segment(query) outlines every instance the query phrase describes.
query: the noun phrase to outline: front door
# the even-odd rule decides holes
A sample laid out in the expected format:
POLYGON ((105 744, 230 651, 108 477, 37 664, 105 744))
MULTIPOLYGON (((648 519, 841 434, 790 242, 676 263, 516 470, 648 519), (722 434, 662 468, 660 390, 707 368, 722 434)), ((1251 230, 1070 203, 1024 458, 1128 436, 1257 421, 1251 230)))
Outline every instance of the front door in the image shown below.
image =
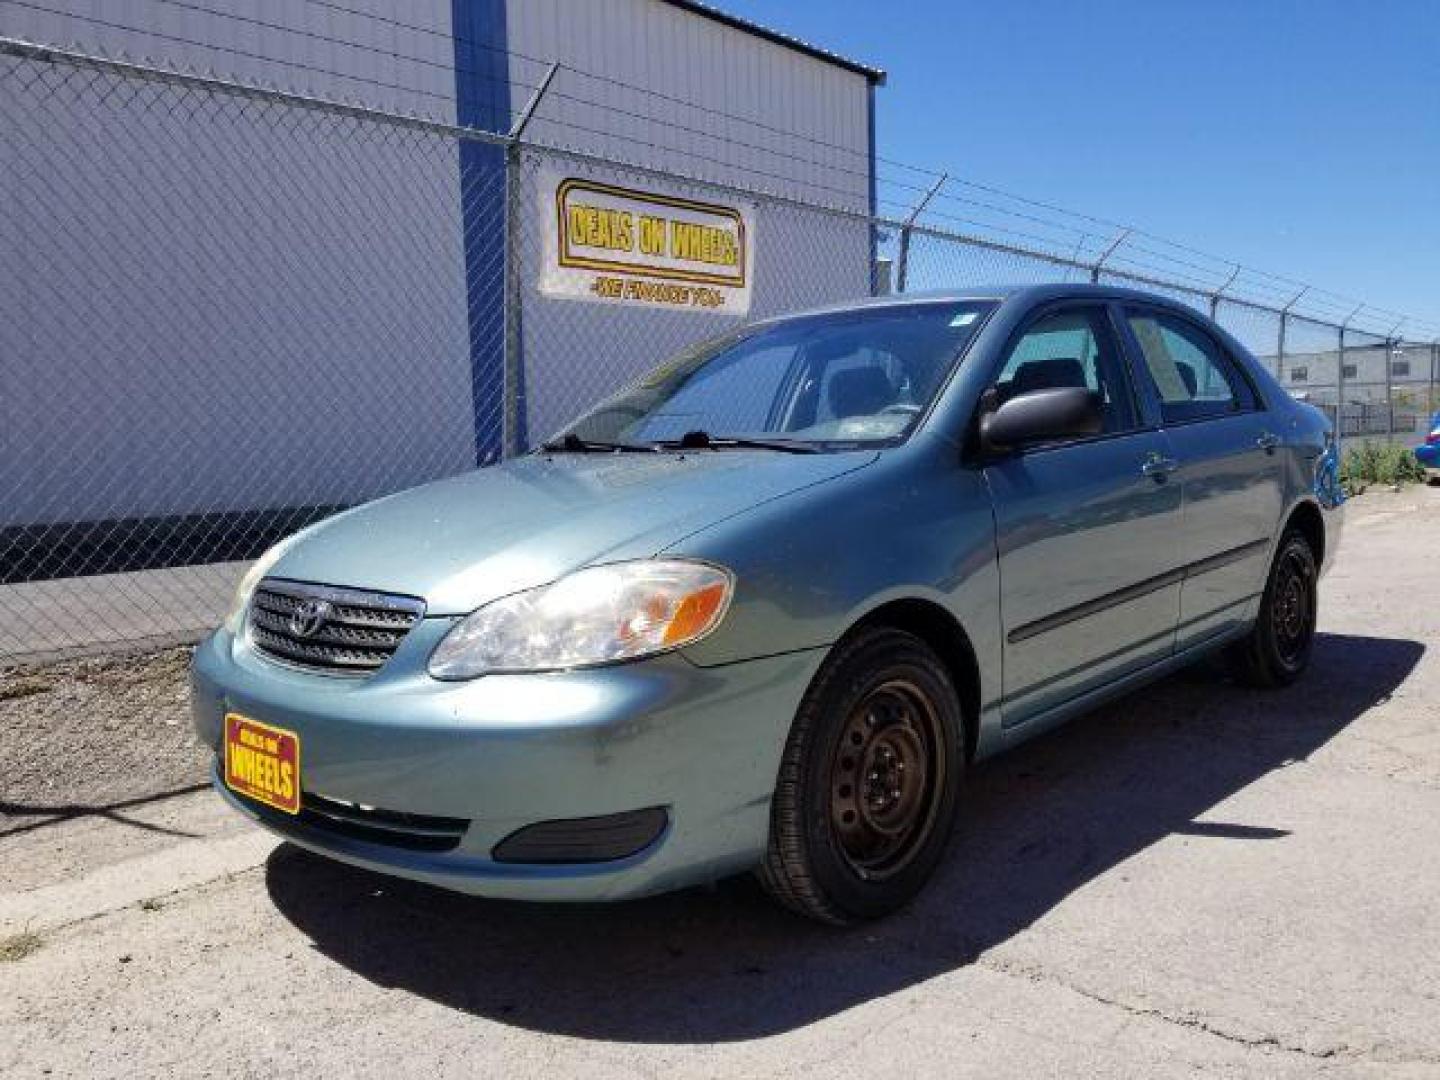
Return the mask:
POLYGON ((993 385, 1000 399, 1045 387, 1085 385, 1102 395, 1105 421, 1099 436, 1032 447, 990 463, 985 468, 996 520, 1004 643, 1005 725, 1018 724, 1171 653, 1179 604, 1178 551, 1182 491, 1170 475, 1175 465, 1164 432, 1144 427, 1131 378, 1108 307, 1098 302, 1046 308, 1018 335, 993 385))

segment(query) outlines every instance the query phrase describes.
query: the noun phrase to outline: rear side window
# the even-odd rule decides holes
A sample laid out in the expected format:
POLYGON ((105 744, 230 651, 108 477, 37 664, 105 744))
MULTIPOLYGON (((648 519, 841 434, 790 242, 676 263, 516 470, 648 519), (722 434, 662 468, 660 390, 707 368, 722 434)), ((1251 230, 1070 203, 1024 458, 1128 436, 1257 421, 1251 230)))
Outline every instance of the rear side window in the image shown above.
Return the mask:
POLYGON ((1140 347, 1147 369, 1160 397, 1163 421, 1176 423, 1221 416, 1255 407, 1253 392, 1232 360, 1212 337, 1187 321, 1161 312, 1132 310, 1127 313, 1129 325, 1140 347))

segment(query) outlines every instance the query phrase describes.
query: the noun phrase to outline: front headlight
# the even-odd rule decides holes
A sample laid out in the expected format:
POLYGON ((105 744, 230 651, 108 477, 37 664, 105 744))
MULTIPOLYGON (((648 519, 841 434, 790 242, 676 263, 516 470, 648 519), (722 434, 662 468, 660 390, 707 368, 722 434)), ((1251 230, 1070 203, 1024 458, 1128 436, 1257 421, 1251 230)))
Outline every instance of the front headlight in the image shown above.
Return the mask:
POLYGON ((644 560, 583 569, 542 587, 511 595, 482 607, 459 622, 437 646, 428 665, 433 677, 448 680, 470 679, 487 673, 558 670, 635 659, 682 647, 700 639, 720 623, 734 593, 731 572, 709 564, 682 560, 644 560))
POLYGON ((283 539, 268 549, 253 563, 240 580, 223 624, 230 633, 238 635, 243 625, 245 611, 254 592, 260 582, 286 552, 307 530, 302 530, 283 539))

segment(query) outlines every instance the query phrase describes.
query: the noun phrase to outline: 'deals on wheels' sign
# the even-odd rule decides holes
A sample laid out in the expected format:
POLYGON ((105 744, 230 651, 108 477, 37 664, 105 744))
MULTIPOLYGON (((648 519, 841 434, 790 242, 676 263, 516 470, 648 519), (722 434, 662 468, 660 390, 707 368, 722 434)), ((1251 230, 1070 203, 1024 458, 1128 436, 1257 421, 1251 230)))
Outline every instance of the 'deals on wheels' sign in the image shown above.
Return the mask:
POLYGON ((722 205, 662 193, 632 189, 592 180, 558 176, 548 178, 543 190, 553 217, 546 231, 546 252, 540 287, 545 296, 679 309, 744 314, 749 311, 753 262, 753 206, 740 204, 722 205))

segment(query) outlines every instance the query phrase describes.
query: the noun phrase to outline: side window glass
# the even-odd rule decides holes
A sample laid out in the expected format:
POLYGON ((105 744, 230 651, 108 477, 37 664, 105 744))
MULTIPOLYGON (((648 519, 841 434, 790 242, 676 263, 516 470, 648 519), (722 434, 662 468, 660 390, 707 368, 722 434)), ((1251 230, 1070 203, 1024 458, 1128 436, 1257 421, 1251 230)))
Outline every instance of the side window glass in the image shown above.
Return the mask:
POLYGON ((1250 390, 1219 346, 1211 337, 1184 321, 1159 312, 1131 311, 1127 316, 1130 327, 1140 346, 1148 372, 1159 394, 1164 421, 1173 423, 1224 415, 1251 407, 1253 403, 1250 390))
POLYGON ((995 390, 1002 402, 1024 392, 1059 387, 1086 387, 1101 395, 1105 433, 1133 430, 1137 425, 1135 408, 1120 354, 1103 308, 1088 306, 1047 313, 1030 326, 1014 345, 996 381, 995 390))

